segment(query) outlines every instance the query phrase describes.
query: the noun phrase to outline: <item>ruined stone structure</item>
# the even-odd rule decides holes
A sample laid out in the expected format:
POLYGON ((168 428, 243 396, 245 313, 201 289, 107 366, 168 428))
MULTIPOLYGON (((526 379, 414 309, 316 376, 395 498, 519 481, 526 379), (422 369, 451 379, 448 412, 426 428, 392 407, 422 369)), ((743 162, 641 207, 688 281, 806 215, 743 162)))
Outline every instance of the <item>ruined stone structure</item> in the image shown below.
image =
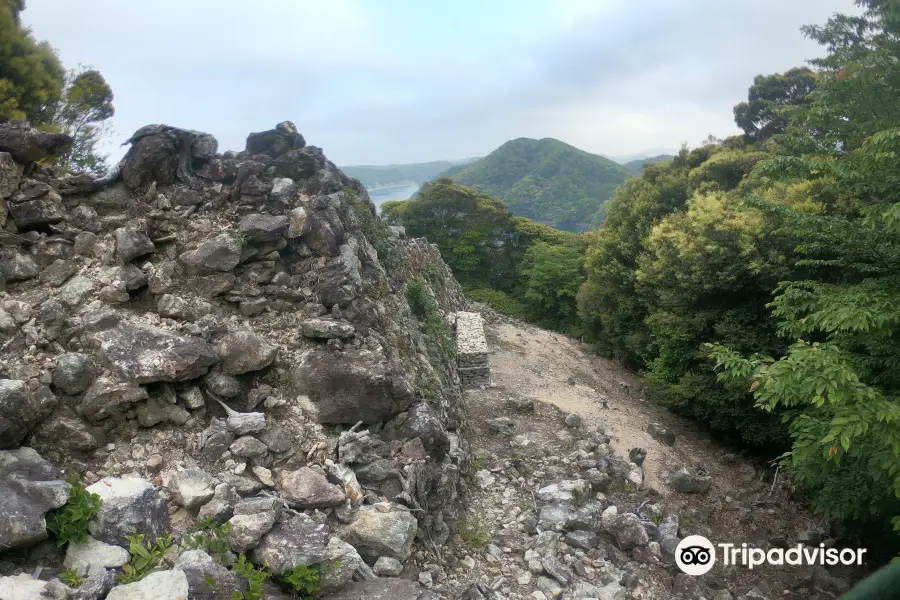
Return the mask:
POLYGON ((456 319, 456 331, 458 354, 458 370, 461 383, 464 387, 483 385, 490 383, 490 366, 488 356, 488 348, 484 333, 484 321, 479 313, 465 312, 458 312, 456 319))

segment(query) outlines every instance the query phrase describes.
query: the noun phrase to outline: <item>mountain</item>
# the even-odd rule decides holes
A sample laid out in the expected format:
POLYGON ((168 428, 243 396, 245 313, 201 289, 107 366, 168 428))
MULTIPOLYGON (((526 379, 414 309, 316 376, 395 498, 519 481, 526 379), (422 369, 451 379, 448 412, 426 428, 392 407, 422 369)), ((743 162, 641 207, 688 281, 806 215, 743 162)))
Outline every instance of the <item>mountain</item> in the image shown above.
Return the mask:
POLYGON ((642 174, 646 165, 652 163, 671 160, 675 157, 670 154, 661 154, 656 156, 641 158, 627 162, 621 163, 624 167, 633 173, 638 175, 642 174))
POLYGON ((434 161, 422 163, 406 164, 397 164, 380 166, 372 165, 361 165, 340 167, 345 174, 360 181, 367 188, 375 188, 413 183, 418 184, 432 179, 440 173, 455 166, 467 164, 478 159, 471 158, 455 161, 434 161))
POLYGON ((519 138, 505 143, 487 156, 460 168, 453 168, 440 174, 451 178, 457 183, 503 200, 515 215, 529 218, 563 230, 576 231, 588 229, 593 215, 612 194, 615 189, 635 173, 607 158, 589 153, 552 138, 539 139, 519 138))

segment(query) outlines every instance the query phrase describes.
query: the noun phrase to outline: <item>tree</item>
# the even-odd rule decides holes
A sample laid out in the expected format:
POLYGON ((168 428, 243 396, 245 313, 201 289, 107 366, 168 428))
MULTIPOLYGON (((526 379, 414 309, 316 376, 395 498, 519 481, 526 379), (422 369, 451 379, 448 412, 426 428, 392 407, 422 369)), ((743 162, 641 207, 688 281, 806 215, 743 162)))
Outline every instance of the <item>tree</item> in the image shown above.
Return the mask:
POLYGON ((754 80, 754 84, 749 88, 748 101, 740 103, 734 107, 735 123, 750 137, 756 140, 764 140, 785 132, 787 125, 787 119, 783 113, 783 108, 805 104, 809 96, 816 89, 817 74, 808 68, 798 67, 784 73, 765 76, 759 74, 754 80))
POLYGON ((562 330, 570 329, 577 324, 577 313, 576 300, 579 287, 584 280, 583 267, 583 255, 576 246, 554 246, 544 242, 537 242, 526 251, 524 274, 527 282, 525 294, 529 313, 532 318, 555 329, 562 330))
POLYGON ((79 71, 71 70, 67 72, 65 88, 57 108, 54 120, 54 129, 73 137, 75 141, 71 151, 61 159, 70 171, 77 172, 89 171, 102 174, 106 172, 106 156, 98 153, 98 143, 109 131, 108 120, 116 113, 112 104, 113 92, 100 72, 95 69, 80 67, 79 71))
POLYGON ((43 125, 51 122, 54 116, 54 110, 61 96, 65 79, 65 71, 53 48, 45 42, 36 42, 29 30, 20 25, 19 12, 24 9, 24 0, 5 0, 0 3, 0 120, 17 119, 26 119, 35 125, 43 125))

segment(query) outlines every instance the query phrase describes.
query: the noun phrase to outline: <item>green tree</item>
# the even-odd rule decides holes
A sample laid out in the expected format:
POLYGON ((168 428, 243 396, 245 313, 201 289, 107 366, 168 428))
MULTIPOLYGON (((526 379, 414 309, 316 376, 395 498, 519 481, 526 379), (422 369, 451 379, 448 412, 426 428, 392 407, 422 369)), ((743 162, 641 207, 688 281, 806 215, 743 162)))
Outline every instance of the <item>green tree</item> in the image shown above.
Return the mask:
POLYGON ((62 94, 65 77, 65 71, 53 48, 45 42, 37 42, 29 30, 21 26, 19 14, 24 8, 24 0, 4 0, 0 5, 0 119, 26 119, 36 126, 52 122, 55 108, 62 94))
POLYGON ((61 159, 70 171, 77 172, 89 171, 103 174, 107 171, 106 156, 99 153, 98 144, 104 136, 108 135, 110 127, 108 121, 114 114, 112 90, 100 72, 95 69, 81 67, 77 70, 71 70, 67 73, 65 87, 54 118, 53 128, 74 138, 72 150, 61 159))
POLYGON ((807 102, 810 94, 816 89, 817 74, 809 68, 802 67, 792 69, 782 74, 775 74, 766 76, 758 75, 749 90, 748 101, 740 103, 734 107, 735 123, 749 136, 757 140, 764 140, 786 131, 788 121, 782 108, 801 105, 807 102))
POLYGON ((523 272, 526 279, 525 297, 531 317, 541 323, 558 330, 569 330, 577 324, 577 309, 576 302, 578 290, 584 279, 583 268, 583 253, 575 246, 556 246, 543 242, 538 242, 530 247, 526 253, 523 272))

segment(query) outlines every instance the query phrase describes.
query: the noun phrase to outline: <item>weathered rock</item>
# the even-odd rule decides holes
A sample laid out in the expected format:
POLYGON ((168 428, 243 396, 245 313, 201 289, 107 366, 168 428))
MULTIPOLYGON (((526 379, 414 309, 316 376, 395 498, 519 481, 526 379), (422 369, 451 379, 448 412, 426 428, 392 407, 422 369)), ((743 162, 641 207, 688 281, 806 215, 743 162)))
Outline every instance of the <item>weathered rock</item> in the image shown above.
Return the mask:
POLYGON ((563 422, 566 426, 574 428, 581 426, 582 420, 578 414, 574 413, 569 413, 565 415, 563 422))
POLYGON ((138 229, 126 227, 115 230, 116 251, 118 259, 124 264, 129 263, 136 258, 147 255, 155 251, 155 246, 146 233, 138 229))
POLYGON ((204 384, 207 390, 220 397, 225 398, 236 398, 242 394, 241 384, 234 376, 226 374, 218 370, 213 370, 204 377, 204 384))
POLYGON ((230 571, 216 561, 208 554, 202 550, 189 550, 179 555, 174 564, 174 568, 183 571, 187 579, 189 591, 188 599, 195 600, 230 600, 234 592, 246 592, 248 588, 246 580, 236 573, 230 571), (215 582, 210 586, 210 581, 215 582))
POLYGON ((240 498, 234 488, 230 485, 226 483, 220 483, 215 487, 212 499, 200 508, 197 516, 198 520, 202 520, 208 517, 211 517, 220 522, 225 522, 233 516, 235 504, 239 502, 240 498))
POLYGON ((86 391, 77 411, 86 418, 93 421, 98 421, 114 413, 126 410, 135 403, 147 399, 148 395, 146 389, 140 386, 111 377, 101 376, 94 381, 86 391))
POLYGON ((43 132, 31 127, 27 122, 13 120, 0 125, 0 152, 9 153, 15 161, 21 164, 33 163, 49 157, 59 156, 68 152, 74 142, 74 138, 68 135, 43 132))
POLYGON ((594 532, 581 530, 568 532, 565 536, 565 540, 567 544, 573 547, 588 550, 596 547, 599 542, 599 537, 594 532))
POLYGON ((564 566, 554 557, 545 557, 541 560, 541 564, 545 572, 555 579, 561 585, 566 586, 572 583, 574 576, 570 570, 564 566))
POLYGON ((114 587, 110 592, 106 600, 188 600, 189 587, 186 575, 183 571, 176 569, 167 571, 159 571, 151 573, 139 581, 134 583, 114 587))
POLYGON ((196 386, 191 386, 178 392, 178 398, 182 400, 186 407, 191 410, 196 410, 202 408, 205 404, 205 399, 200 388, 196 386))
POLYGON ((569 522, 573 515, 574 510, 570 504, 553 502, 545 505, 541 507, 538 516, 538 523, 544 528, 548 530, 560 530, 569 522))
POLYGON ((29 445, 40 452, 45 452, 49 451, 58 452, 65 456, 96 448, 99 444, 98 439, 88 426, 69 408, 61 406, 32 430, 29 440, 29 445))
POLYGON ((673 446, 676 440, 675 434, 658 423, 652 423, 648 425, 646 430, 653 438, 662 443, 669 446, 673 446))
POLYGON ((169 531, 169 514, 164 500, 160 497, 158 489, 151 483, 138 477, 107 477, 87 487, 87 491, 99 495, 102 501, 101 508, 89 525, 90 533, 97 539, 104 542, 124 546, 129 545, 126 536, 131 534, 133 529, 145 534, 147 538, 153 540, 169 531))
POLYGON ((17 447, 24 438, 37 424, 51 413, 58 403, 56 396, 44 385, 32 391, 24 381, 7 379, 0 379, 0 449, 12 448, 17 447))
MULTIPOLYGON (((0 152, 0 201, 10 197, 18 187, 21 176, 18 165, 16 163, 8 152, 0 152)), ((0 228, 4 225, 5 214, 0 220, 0 228)))
POLYGON ((189 321, 195 321, 200 317, 199 313, 196 309, 197 304, 194 302, 189 302, 181 297, 170 294, 163 294, 157 301, 157 312, 160 316, 168 318, 189 321))
POLYGON ((43 459, 31 448, 23 447, 13 450, 0 450, 0 548, 8 549, 32 545, 47 538, 45 515, 48 511, 61 507, 69 498, 71 486, 60 479, 59 471, 43 459))
POLYGON ((429 454, 439 460, 449 452, 450 442, 447 433, 436 410, 429 403, 420 403, 400 415, 386 425, 383 436, 386 441, 396 440, 419 439, 429 454))
POLYGON ((289 227, 289 221, 287 217, 282 215, 276 216, 264 214, 251 214, 244 217, 239 224, 238 229, 244 235, 251 241, 255 243, 268 242, 274 242, 286 235, 289 227))
POLYGON ((504 435, 512 435, 515 426, 511 419, 507 417, 500 417, 486 420, 485 422, 491 432, 504 435))
POLYGON ((377 559, 373 568, 374 571, 377 575, 385 577, 396 577, 400 575, 403 569, 403 564, 397 559, 385 556, 382 556, 377 559))
POLYGON ((76 570, 80 575, 89 577, 101 574, 107 569, 114 569, 126 564, 130 558, 129 552, 125 548, 105 543, 88 536, 87 540, 82 543, 73 542, 68 545, 63 565, 68 568, 76 570))
POLYGON ((70 600, 100 600, 106 597, 109 592, 117 583, 117 577, 115 572, 110 570, 105 570, 101 573, 90 577, 70 596, 70 600))
POLYGON ((210 474, 199 469, 185 469, 174 473, 168 481, 167 486, 171 492, 174 500, 180 505, 189 510, 195 510, 213 498, 218 481, 210 474))
POLYGON ((326 318, 314 318, 305 320, 301 324, 301 329, 304 336, 313 339, 346 339, 351 337, 355 334, 355 329, 351 324, 326 318))
POLYGON ((59 194, 51 190, 47 195, 20 202, 15 202, 15 195, 8 203, 9 213, 16 225, 21 230, 31 229, 36 226, 59 223, 65 219, 65 212, 59 194))
POLYGON ((76 395, 88 389, 96 374, 96 366, 89 356, 81 353, 72 352, 62 354, 57 357, 57 364, 52 373, 52 385, 68 395, 76 395))
POLYGON ((95 337, 104 356, 123 378, 141 384, 162 381, 180 381, 195 378, 205 374, 210 366, 216 362, 217 356, 211 347, 201 338, 180 336, 161 329, 131 325, 121 325, 112 329, 98 332, 95 337))
POLYGON ((252 514, 235 514, 228 522, 232 525, 228 537, 229 545, 236 551, 245 552, 257 546, 264 535, 271 530, 275 522, 275 516, 273 512, 261 512, 252 514))
POLYGON ((247 138, 246 149, 249 154, 265 154, 275 158, 292 150, 305 148, 305 139, 297 130, 296 126, 291 121, 285 121, 277 125, 275 129, 251 133, 247 138))
POLYGON ((30 575, 23 573, 19 575, 8 577, 0 577, 0 599, 5 600, 46 600, 44 593, 49 585, 49 582, 36 579, 30 575))
POLYGON ((641 546, 646 545, 649 541, 648 534, 642 525, 638 516, 632 513, 618 514, 614 507, 611 507, 604 511, 602 518, 602 525, 604 529, 614 537, 620 549, 627 550, 637 546, 641 546))
POLYGON ((303 353, 299 365, 290 371, 291 382, 297 393, 302 395, 302 405, 319 423, 339 423, 354 424, 359 421, 369 424, 387 420, 409 408, 415 399, 413 387, 403 375, 399 366, 386 359, 382 354, 367 350, 346 349, 337 357, 323 349, 319 348, 303 353))
POLYGON ((260 370, 267 367, 274 361, 277 354, 277 348, 267 342, 260 336, 252 331, 244 329, 230 332, 223 337, 216 345, 216 351, 221 360, 221 366, 228 373, 236 375, 260 370))
POLYGON ((249 435, 240 437, 232 443, 229 449, 234 456, 245 458, 255 458, 260 457, 266 454, 268 449, 262 442, 255 438, 249 435))
POLYGON ((234 413, 229 415, 225 423, 228 430, 238 435, 243 435, 264 432, 267 427, 267 422, 264 413, 253 412, 251 413, 234 413))
POLYGON ((306 209, 302 207, 295 207, 289 214, 289 220, 290 222, 287 237, 294 238, 301 237, 309 232, 310 227, 306 209))
POLYGON ((711 487, 711 477, 707 476, 693 475, 687 468, 682 467, 672 475, 668 482, 669 487, 676 491, 681 493, 696 494, 706 493, 711 487))
POLYGON ((267 533, 254 550, 252 556, 254 562, 267 565, 273 573, 280 574, 299 565, 309 565, 322 562, 325 556, 329 528, 323 524, 318 524, 305 514, 299 514, 277 524, 267 533))
POLYGON ((282 471, 277 478, 277 485, 283 497, 290 505, 300 509, 313 508, 320 508, 340 505, 345 501, 346 495, 341 487, 330 483, 321 471, 310 467, 303 467, 293 471, 282 471))
POLYGON ((560 502, 558 503, 570 502, 578 498, 586 497, 590 491, 590 485, 585 480, 565 480, 541 488, 536 494, 539 499, 545 502, 560 502))
POLYGON ((43 270, 40 274, 39 278, 42 283, 52 287, 58 287, 62 285, 77 273, 77 267, 70 261, 61 259, 57 259, 43 270))
POLYGON ((180 258, 182 262, 191 267, 208 269, 213 271, 226 272, 233 270, 241 261, 243 249, 240 239, 235 235, 227 233, 222 233, 204 242, 195 249, 182 254, 180 258))
POLYGON ((209 460, 218 460, 228 449, 235 438, 234 434, 227 428, 225 421, 213 418, 211 425, 200 434, 199 447, 203 455, 209 460))
POLYGON ((406 579, 396 578, 377 578, 364 581, 355 582, 324 598, 328 600, 425 600, 433 597, 428 591, 415 582, 406 579))
POLYGON ((354 547, 348 544, 336 536, 332 536, 328 541, 323 557, 320 585, 321 593, 325 594, 338 589, 350 582, 359 568, 364 564, 362 559, 354 547))
POLYGON ((409 511, 397 505, 381 503, 383 504, 362 506, 357 512, 352 522, 342 527, 338 534, 344 540, 354 546, 362 557, 368 561, 375 561, 380 556, 387 556, 403 561, 410 556, 417 526, 417 520, 409 511))
POLYGON ((37 277, 40 271, 32 258, 28 255, 12 250, 5 250, 0 256, 0 274, 7 282, 25 281, 37 277))

